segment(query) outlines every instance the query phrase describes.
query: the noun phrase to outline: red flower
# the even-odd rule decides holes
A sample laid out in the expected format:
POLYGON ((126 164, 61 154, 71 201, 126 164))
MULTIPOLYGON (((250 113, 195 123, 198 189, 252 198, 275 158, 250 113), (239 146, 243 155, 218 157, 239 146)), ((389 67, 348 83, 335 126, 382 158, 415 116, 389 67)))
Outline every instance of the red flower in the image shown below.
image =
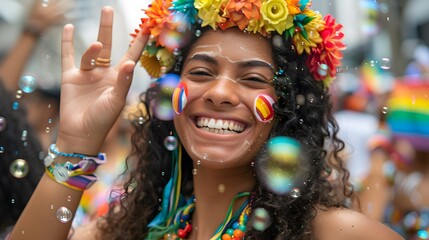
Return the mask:
POLYGON ((321 80, 334 78, 336 74, 336 68, 340 66, 343 55, 341 51, 345 49, 346 47, 342 40, 345 35, 341 32, 342 26, 341 24, 337 24, 335 19, 330 15, 326 15, 324 19, 325 23, 325 28, 320 33, 321 39, 322 37, 322 42, 318 44, 316 48, 313 48, 311 54, 307 60, 307 64, 311 72, 316 80, 321 80), (327 66, 327 71, 323 68, 327 66))
POLYGON ((146 26, 148 25, 149 19, 147 18, 141 18, 141 22, 143 23, 139 24, 140 29, 136 29, 135 28, 134 33, 129 34, 133 37, 133 41, 132 39, 131 44, 137 36, 140 31, 143 30, 144 32, 144 34, 149 34, 150 32, 148 28, 146 26))

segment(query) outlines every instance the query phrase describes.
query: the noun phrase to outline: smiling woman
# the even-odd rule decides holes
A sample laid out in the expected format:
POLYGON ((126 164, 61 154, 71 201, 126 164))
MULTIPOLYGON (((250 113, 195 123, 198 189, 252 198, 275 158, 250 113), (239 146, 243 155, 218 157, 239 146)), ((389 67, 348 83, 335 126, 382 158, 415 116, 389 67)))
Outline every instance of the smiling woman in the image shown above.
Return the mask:
POLYGON ((267 123, 258 121, 253 112, 255 98, 259 95, 264 94, 275 100, 276 96, 272 82, 275 73, 273 60, 271 56, 271 46, 268 40, 252 34, 245 35, 237 29, 229 29, 224 32, 210 30, 206 32, 198 39, 185 60, 181 74, 181 81, 186 84, 189 93, 186 106, 181 114, 174 118, 176 130, 186 151, 192 159, 201 159, 199 169, 209 166, 220 168, 250 166, 250 162, 268 138, 272 125, 272 121, 267 123), (225 124, 234 126, 231 133, 219 133, 217 125, 223 126, 225 124), (236 48, 231 42, 240 42, 240 48, 236 48), (202 121, 202 126, 197 125, 198 121, 202 121))
POLYGON ((341 27, 331 16, 324 17, 309 9, 310 2, 306 0, 200 1, 170 1, 155 0, 148 8, 142 24, 129 50, 115 67, 110 67, 110 46, 111 36, 112 8, 103 9, 98 42, 92 44, 82 57, 80 69, 74 66, 72 41, 73 29, 69 24, 63 30, 63 73, 60 129, 56 145, 51 146, 49 157, 45 159, 47 172, 12 233, 12 239, 65 239, 70 225, 66 218, 74 212, 82 191, 95 180, 93 173, 96 167, 104 161, 104 154, 97 154, 102 142, 124 104, 135 64, 138 59, 151 75, 157 79, 141 98, 145 109, 136 113, 135 132, 132 137, 133 149, 128 160, 128 181, 125 185, 118 203, 113 203, 107 215, 85 229, 75 229, 72 239, 327 239, 401 239, 383 225, 347 208, 353 193, 348 182, 348 175, 338 155, 344 144, 337 137, 338 128, 332 116, 329 92, 329 84, 334 78, 342 56, 341 27), (60 208, 56 218, 52 216, 52 206, 60 208), (343 177, 335 179, 332 168, 343 177), (41 220, 36 223, 31 220, 35 215, 41 220), (334 156, 328 160, 328 151, 334 156), (326 143, 333 145, 329 151, 326 143))

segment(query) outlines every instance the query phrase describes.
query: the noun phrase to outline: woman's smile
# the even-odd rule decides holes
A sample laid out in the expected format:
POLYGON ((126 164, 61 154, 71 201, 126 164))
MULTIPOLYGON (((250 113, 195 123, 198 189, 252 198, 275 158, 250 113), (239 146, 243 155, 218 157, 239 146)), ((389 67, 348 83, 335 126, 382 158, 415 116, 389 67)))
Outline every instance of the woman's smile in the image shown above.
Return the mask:
POLYGON ((197 117, 196 120, 196 124, 198 128, 204 131, 205 131, 216 134, 236 134, 240 133, 244 131, 246 127, 246 124, 234 120, 222 119, 218 119, 206 117, 197 117))

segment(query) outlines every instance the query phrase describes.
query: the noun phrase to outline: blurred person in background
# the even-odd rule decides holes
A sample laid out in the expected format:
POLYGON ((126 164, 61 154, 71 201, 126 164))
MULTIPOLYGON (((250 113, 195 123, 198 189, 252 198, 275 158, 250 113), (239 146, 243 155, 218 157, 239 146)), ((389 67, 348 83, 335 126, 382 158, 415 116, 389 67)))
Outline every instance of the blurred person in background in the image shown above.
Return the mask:
POLYGON ((362 190, 359 194, 362 212, 372 218, 387 224, 407 239, 429 239, 429 219, 429 174, 429 82, 403 81, 397 81, 386 104, 385 121, 379 133, 371 138, 369 145, 371 152, 371 166, 368 176, 364 181, 362 190))
MULTIPOLYGON (((19 37, 13 46, 1 60, 0 65, 0 174, 0 214, 2 218, 0 222, 0 240, 4 237, 14 224, 23 210, 44 171, 42 160, 46 156, 43 150, 48 146, 51 140, 48 133, 54 125, 58 115, 59 101, 59 89, 39 89, 34 79, 30 76, 21 76, 29 59, 43 32, 53 25, 61 23, 67 10, 70 2, 63 0, 58 0, 49 5, 44 6, 40 0, 35 2, 19 37)), ((3 32, 2 36, 7 35, 3 32)))
MULTIPOLYGON (((42 71, 37 76, 33 76, 28 69, 32 59, 41 43, 49 40, 45 37, 49 31, 54 30, 50 27, 60 26, 72 9, 74 1, 58 0, 47 1, 37 0, 30 1, 31 7, 21 32, 13 46, 6 53, 0 62, 1 91, 0 114, 0 150, 1 168, 0 215, 5 216, 0 223, 0 240, 4 237, 11 228, 23 210, 44 170, 42 161, 46 154, 42 149, 48 149, 56 135, 56 129, 59 112, 60 93, 58 84, 51 83, 43 77, 44 62, 36 63, 42 71)), ((75 224, 79 225, 92 217, 101 215, 105 212, 104 208, 109 202, 109 193, 116 178, 124 169, 124 161, 129 149, 127 124, 130 124, 124 118, 120 118, 112 129, 103 146, 103 151, 108 152, 111 157, 109 163, 99 168, 104 172, 104 178, 100 179, 91 190, 86 192, 80 206, 80 214, 75 224)), ((55 64, 51 63, 48 71, 55 72, 55 64)), ((0 10, 0 16, 4 13, 0 10)), ((12 12, 14 8, 10 8, 12 12)))
POLYGON ((14 100, 15 96, 10 92, 5 89, 0 80, 0 216, 2 216, 0 220, 0 239, 4 238, 8 231, 10 231, 26 205, 44 171, 44 167, 42 161, 44 155, 42 148, 35 132, 34 132, 26 119, 25 108, 17 108, 14 100))
MULTIPOLYGON (((48 88, 40 87, 35 77, 28 75, 24 75, 25 69, 41 37, 49 27, 60 24, 65 20, 65 15, 71 8, 72 1, 60 0, 52 1, 46 4, 40 0, 34 1, 21 33, 15 44, 0 62, 0 76, 6 90, 10 92, 16 92, 16 101, 21 103, 27 108, 28 114, 27 116, 29 123, 38 135, 40 141, 44 149, 49 146, 52 140, 51 131, 54 132, 59 111, 59 88, 52 87, 48 88)), ((41 80, 39 84, 43 84, 41 80)))
POLYGON ((421 43, 415 47, 413 54, 413 58, 412 61, 408 64, 406 70, 405 69, 405 74, 409 80, 418 81, 424 81, 428 79, 429 77, 429 49, 425 44, 421 43))
MULTIPOLYGON (((336 126, 330 111, 329 95, 322 81, 315 81, 303 59, 295 53, 295 45, 281 37, 283 30, 274 36, 274 43, 257 35, 243 33, 238 29, 218 30, 196 28, 194 44, 190 44, 189 55, 184 54, 183 68, 171 69, 171 73, 181 74, 185 83, 192 84, 193 95, 183 113, 175 118, 175 125, 184 144, 183 150, 175 136, 171 147, 170 140, 176 129, 171 122, 157 118, 156 114, 150 118, 142 118, 142 124, 137 125, 133 137, 133 156, 138 158, 138 168, 132 169, 133 178, 128 181, 121 197, 121 205, 110 208, 102 233, 95 229, 89 230, 87 239, 97 237, 97 233, 104 234, 99 239, 138 239, 146 237, 152 239, 168 238, 175 235, 181 238, 200 239, 217 238, 223 235, 224 239, 243 238, 250 207, 262 207, 273 216, 263 232, 252 228, 245 234, 250 239, 309 239, 316 236, 322 239, 333 239, 333 235, 347 236, 354 239, 400 239, 384 226, 357 213, 342 209, 342 199, 337 200, 328 195, 324 172, 327 165, 324 138, 331 138, 336 143, 334 153, 338 152, 342 145, 335 132, 330 136, 328 126, 336 126), (269 135, 299 137, 313 160, 311 166, 311 178, 303 183, 299 196, 271 192, 256 179, 253 168, 260 168, 252 160, 261 160, 257 155, 269 135), (259 122, 258 115, 251 111, 254 97, 262 93, 270 97, 276 95, 279 99, 272 112, 278 117, 272 127, 259 122), (198 130, 193 120, 189 121, 192 111, 205 110, 197 116, 201 121, 205 115, 212 123, 215 117, 232 122, 221 133, 206 122, 201 124, 203 129, 198 130), (199 229, 191 233, 192 227, 188 222, 182 222, 187 230, 183 230, 179 224, 170 225, 168 218, 186 217, 189 221, 192 207, 196 208, 192 223, 199 229), (347 227, 343 228, 336 223, 348 219, 347 227), (183 165, 183 191, 181 191, 182 174, 181 167, 174 167, 177 158, 177 166, 183 165), (229 191, 217 190, 220 182, 229 191), (167 173, 172 173, 171 180, 161 177, 167 173), (298 108, 294 101, 305 98, 298 108), (208 74, 211 69, 223 78, 208 74), (208 80, 199 85, 194 79, 208 80), (200 139, 205 133, 209 142, 200 139), (358 231, 360 227, 374 231, 358 231), (273 71, 274 64, 278 69, 278 75, 273 71), (181 193, 190 199, 180 198, 181 193), (232 41, 220 41, 225 37, 232 41), (194 184, 187 179, 195 178, 194 184), (197 166, 192 170, 193 160, 197 166), (236 230, 229 229, 232 224, 236 230), (215 197, 216 204, 211 203, 215 197), (241 202, 235 202, 239 197, 241 202)), ((128 77, 148 40, 148 35, 139 34, 116 70, 110 67, 110 43, 111 31, 112 9, 105 8, 102 15, 106 28, 101 28, 100 36, 103 41, 93 44, 84 55, 80 69, 74 68, 72 51, 73 27, 68 24, 64 29, 63 50, 64 68, 61 129, 57 144, 62 151, 70 152, 93 156, 97 152, 110 126, 115 120, 125 102, 125 96, 132 77, 128 77), (89 128, 73 128, 73 124, 81 120, 89 128), (98 57, 98 65, 90 67, 90 61, 98 57), (64 130, 77 133, 81 131, 82 135, 68 135, 64 130), (97 85, 104 94, 94 94, 97 85), (77 86, 88 87, 77 93, 77 86), (87 92, 88 99, 78 93, 87 92), (77 140, 66 143, 64 136, 68 139, 77 140), (115 85, 102 85, 108 82, 115 85)), ((58 184, 48 176, 41 181, 35 194, 12 233, 11 238, 23 237, 21 233, 24 229, 27 237, 38 235, 47 239, 65 238, 68 233, 69 219, 59 222, 40 206, 50 203, 65 207, 68 211, 66 217, 72 216, 81 193, 73 190, 84 190, 86 185, 77 188, 73 176, 65 182, 58 179, 63 184, 70 183, 69 187, 58 184), (47 195, 51 199, 46 199, 45 191, 57 193, 47 195), (68 201, 63 198, 71 195, 74 200, 68 201), (39 214, 36 224, 32 219, 39 214)), ((145 96, 145 105, 149 106, 156 96, 156 84, 145 96)), ((156 1, 150 7, 156 10, 169 7, 162 1, 156 1)), ((151 69, 159 73, 167 66, 159 65, 151 69)), ((348 196, 353 194, 346 189, 347 180, 345 176, 343 189, 348 196)), ((57 152, 65 157, 76 157, 76 155, 57 152)), ((341 166, 340 158, 335 154, 336 161, 341 166)), ((303 9, 309 3, 302 1, 303 9)), ((159 20, 154 13, 154 22, 159 20)), ((197 19, 190 18, 197 25, 197 19)), ((337 72, 333 66, 331 73, 337 72)))
MULTIPOLYGON (((79 8, 79 4, 72 9, 72 4, 79 1, 54 0, 50 1, 37 0, 32 2, 25 1, 21 2, 23 8, 32 5, 21 32, 15 44, 0 62, 0 73, 2 85, 2 100, 2 108, 7 109, 2 119, 9 121, 9 128, 13 127, 15 131, 7 131, 8 136, 1 139, 9 144, 0 145, 4 150, 4 154, 0 154, 5 165, 2 184, 1 213, 8 215, 1 224, 1 232, 7 232, 17 219, 33 191, 43 171, 42 161, 46 154, 42 149, 47 150, 55 137, 59 108, 60 94, 58 81, 51 82, 45 77, 50 75, 55 76, 55 70, 60 66, 53 61, 56 57, 53 50, 44 52, 43 44, 50 41, 49 31, 56 30, 50 27, 60 26, 67 16, 72 16, 79 8), (27 177, 18 178, 9 173, 9 165, 24 164, 15 171, 31 170, 27 177), (25 141, 27 150, 23 151, 21 137, 23 130, 31 141, 25 141), (39 71, 37 75, 32 74, 31 65, 35 65, 39 71), (39 55, 43 56, 42 61, 34 63, 34 58, 38 59, 39 55), (17 163, 13 162, 17 157, 26 160, 17 163), (18 186, 18 182, 24 186, 12 190, 8 189, 18 186), (40 150, 36 154, 32 151, 35 147, 40 150), (10 146, 22 148, 12 151, 10 146), (49 69, 46 69, 45 62, 49 62, 49 69), (32 154, 28 160, 26 154, 32 154), (14 203, 13 209, 9 206, 14 203), (44 71, 50 71, 47 75, 44 71)), ((124 118, 118 118, 117 122, 111 130, 103 145, 102 149, 109 154, 110 161, 98 169, 105 174, 83 197, 73 226, 77 226, 88 222, 91 218, 103 215, 107 210, 107 206, 111 200, 109 195, 116 180, 125 167, 124 161, 129 151, 128 121, 124 118)), ((88 12, 91 6, 85 6, 88 12)))
POLYGON ((345 143, 345 148, 343 152, 345 163, 350 172, 350 179, 356 191, 360 190, 362 181, 368 173, 370 166, 370 152, 367 147, 368 142, 373 135, 376 134, 379 127, 379 116, 383 116, 383 105, 387 96, 393 85, 393 77, 386 71, 373 61, 368 60, 363 62, 361 68, 355 72, 349 72, 341 74, 334 90, 336 98, 336 108, 335 117, 340 127, 339 134, 345 143))

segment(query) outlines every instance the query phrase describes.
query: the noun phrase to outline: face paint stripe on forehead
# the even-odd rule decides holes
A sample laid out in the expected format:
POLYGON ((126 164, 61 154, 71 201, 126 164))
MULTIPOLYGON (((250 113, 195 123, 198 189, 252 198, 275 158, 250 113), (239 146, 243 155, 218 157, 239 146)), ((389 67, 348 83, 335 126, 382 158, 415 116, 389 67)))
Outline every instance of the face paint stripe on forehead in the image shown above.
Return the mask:
MULTIPOLYGON (((195 47, 195 51, 198 50, 198 51, 191 55, 189 57, 187 61, 194 60, 202 60, 210 63, 217 64, 216 58, 224 59, 233 64, 237 64, 241 67, 246 67, 263 66, 269 68, 274 72, 275 70, 274 66, 270 63, 263 59, 259 58, 251 57, 253 58, 246 58, 244 61, 241 57, 239 60, 234 60, 229 57, 226 57, 219 45, 204 45, 195 47), (209 51, 204 49, 209 49, 211 48, 215 48, 209 51)), ((242 46, 240 49, 243 50, 242 46)), ((251 55, 253 55, 253 51, 252 53, 251 55)), ((250 52, 252 51, 247 51, 250 52)))

